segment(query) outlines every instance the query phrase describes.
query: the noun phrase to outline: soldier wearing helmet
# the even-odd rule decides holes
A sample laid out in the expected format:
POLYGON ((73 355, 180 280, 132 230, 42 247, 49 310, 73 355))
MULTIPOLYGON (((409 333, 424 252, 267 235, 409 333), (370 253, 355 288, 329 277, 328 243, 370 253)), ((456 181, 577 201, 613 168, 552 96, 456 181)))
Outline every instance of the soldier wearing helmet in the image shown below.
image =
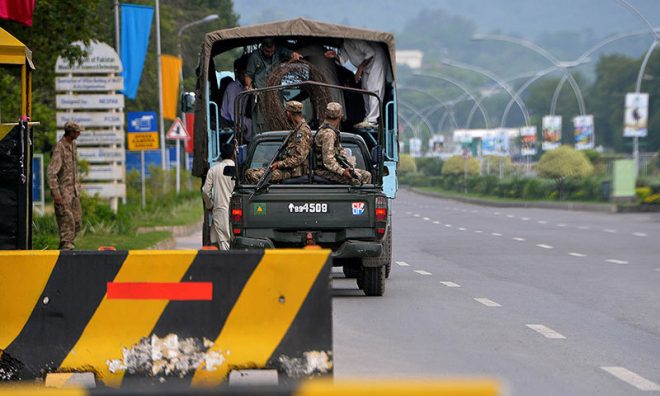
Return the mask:
POLYGON ((339 128, 343 114, 342 106, 336 102, 329 102, 326 108, 326 115, 324 123, 319 129, 314 138, 314 153, 316 164, 315 174, 329 180, 345 184, 363 184, 371 182, 371 176, 370 172, 361 169, 357 169, 347 160, 345 150, 341 145, 339 128))

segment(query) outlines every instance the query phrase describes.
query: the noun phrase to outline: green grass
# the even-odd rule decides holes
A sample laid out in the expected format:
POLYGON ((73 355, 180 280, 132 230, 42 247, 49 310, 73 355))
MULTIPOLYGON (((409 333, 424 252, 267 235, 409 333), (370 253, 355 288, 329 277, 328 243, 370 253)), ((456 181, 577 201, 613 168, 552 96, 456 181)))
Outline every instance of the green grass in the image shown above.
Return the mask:
POLYGON ((457 198, 461 197, 474 198, 503 203, 512 202, 518 203, 533 202, 545 202, 566 203, 570 203, 584 205, 592 205, 597 206, 610 205, 605 202, 575 201, 573 200, 565 200, 561 201, 546 199, 532 199, 510 198, 505 198, 494 196, 478 194, 469 192, 465 194, 454 191, 446 190, 439 187, 413 187, 417 190, 430 193, 436 193, 441 194, 446 197, 453 197, 457 198))
MULTIPOLYGON (((76 250, 96 250, 102 246, 113 246, 118 250, 134 250, 145 249, 171 237, 170 231, 158 231, 135 235, 91 235, 89 234, 80 236, 75 240, 76 250)), ((54 250, 58 249, 59 243, 59 239, 57 235, 50 234, 45 237, 41 237, 39 240, 33 240, 34 249, 43 250, 54 250)))
POLYGON ((195 224, 203 219, 202 204, 200 197, 184 201, 172 207, 153 208, 152 210, 148 211, 137 210, 135 213, 135 223, 140 227, 171 226, 177 226, 195 224))

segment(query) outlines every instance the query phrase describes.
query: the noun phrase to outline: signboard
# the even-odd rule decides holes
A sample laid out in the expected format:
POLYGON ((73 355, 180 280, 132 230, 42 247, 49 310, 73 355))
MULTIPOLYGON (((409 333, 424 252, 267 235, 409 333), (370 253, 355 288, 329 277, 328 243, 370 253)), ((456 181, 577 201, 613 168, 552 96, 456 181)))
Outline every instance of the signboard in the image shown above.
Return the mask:
POLYGON ((628 93, 626 94, 624 124, 624 137, 646 137, 648 133, 648 115, 649 93, 628 93))
POLYGON ((410 138, 409 141, 410 153, 411 157, 415 158, 416 157, 421 157, 421 151, 422 143, 421 139, 417 138, 410 138))
POLYGON ((157 112, 129 112, 127 122, 127 132, 154 132, 158 131, 157 118, 157 112))
POLYGON ((561 145, 562 123, 562 116, 544 116, 542 120, 542 150, 546 151, 555 149, 561 145))
POLYGON ((173 122, 166 135, 167 138, 171 140, 187 140, 189 137, 181 119, 177 117, 175 121, 173 122))
POLYGON ((43 154, 34 154, 33 157, 32 170, 33 174, 32 181, 32 189, 33 205, 39 205, 41 214, 44 215, 44 175, 43 158, 43 154))
POLYGON ((527 126, 520 129, 521 156, 533 156, 537 154, 536 144, 537 132, 537 126, 527 126))
POLYGON ((128 150, 131 151, 154 150, 159 149, 159 139, 158 132, 132 132, 127 134, 128 150))
POLYGON ((473 139, 473 135, 470 130, 455 130, 453 133, 453 140, 457 143, 468 144, 472 143, 473 139))
MULTIPOLYGON (((76 140, 77 146, 86 146, 109 145, 122 145, 124 142, 124 135, 122 131, 104 130, 90 130, 86 129, 83 133, 82 132, 76 140)), ((56 135, 58 142, 64 134, 64 130, 57 130, 56 135)))
POLYGON ((489 131, 482 136, 482 155, 507 156, 509 155, 509 140, 508 131, 500 129, 501 130, 493 130, 489 131))
POLYGON ((56 73, 86 74, 93 73, 121 73, 123 70, 121 61, 115 50, 106 43, 96 42, 92 42, 89 46, 85 47, 83 43, 79 41, 71 44, 83 48, 87 53, 87 57, 79 64, 76 62, 71 63, 66 59, 62 57, 58 57, 56 64, 56 73))
POLYGON ((125 196, 126 192, 126 185, 122 183, 88 183, 82 185, 84 191, 91 196, 95 196, 97 195, 101 198, 110 198, 121 197, 125 196))
POLYGON ((124 89, 124 84, 123 77, 119 76, 115 77, 56 77, 56 91, 115 91, 124 89))
POLYGON ((114 113, 106 112, 78 112, 74 113, 66 112, 56 112, 57 126, 62 128, 67 121, 73 121, 84 127, 94 126, 95 127, 122 127, 124 124, 124 112, 118 112, 114 113))
POLYGON ((56 95, 56 105, 58 109, 118 109, 124 107, 124 95, 114 95, 116 94, 102 95, 91 94, 89 95, 56 95))
POLYGON ((574 128, 575 144, 575 149, 580 150, 591 149, 595 147, 594 132, 594 122, 593 115, 588 115, 584 116, 578 116, 573 119, 574 128))
POLYGON ((122 180, 124 176, 123 171, 123 167, 116 165, 90 165, 89 172, 85 176, 85 180, 100 180, 104 181, 109 180, 122 180))
POLYGON ((125 155, 123 148, 97 148, 99 147, 87 148, 88 147, 82 148, 78 148, 78 157, 80 160, 84 160, 90 163, 117 162, 123 162, 125 155))
POLYGON ((429 152, 433 155, 439 155, 443 153, 444 151, 444 135, 433 135, 429 141, 428 143, 429 147, 429 152))

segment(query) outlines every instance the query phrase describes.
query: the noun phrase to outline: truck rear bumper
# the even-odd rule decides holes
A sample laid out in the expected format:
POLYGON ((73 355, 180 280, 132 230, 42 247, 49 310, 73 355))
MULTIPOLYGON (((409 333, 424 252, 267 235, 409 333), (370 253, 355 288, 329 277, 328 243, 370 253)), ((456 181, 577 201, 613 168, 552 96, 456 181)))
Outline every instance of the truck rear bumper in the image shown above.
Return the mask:
MULTIPOLYGON (((381 255, 383 250, 382 244, 380 242, 372 241, 359 241, 352 240, 344 242, 338 249, 332 251, 331 258, 352 258, 377 257, 381 255)), ((273 241, 268 238, 235 237, 233 244, 233 248, 240 249, 270 249, 275 248, 273 241)))

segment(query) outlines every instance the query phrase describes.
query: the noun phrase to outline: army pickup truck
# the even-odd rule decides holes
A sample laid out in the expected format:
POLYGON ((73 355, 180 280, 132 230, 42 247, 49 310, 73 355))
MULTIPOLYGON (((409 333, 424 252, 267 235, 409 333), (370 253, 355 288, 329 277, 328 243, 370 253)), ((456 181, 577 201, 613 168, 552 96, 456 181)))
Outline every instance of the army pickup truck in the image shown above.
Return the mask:
POLYGON ((338 184, 316 176, 308 175, 274 184, 268 184, 258 192, 255 184, 246 184, 241 174, 247 169, 267 166, 282 144, 287 135, 286 131, 261 133, 251 143, 235 169, 227 168, 226 173, 236 175, 236 187, 231 199, 230 218, 233 237, 233 248, 286 248, 316 245, 331 249, 334 266, 342 266, 346 276, 357 279, 358 286, 368 296, 381 296, 384 291, 385 280, 391 267, 391 230, 388 198, 383 194, 381 185, 382 181, 383 159, 380 146, 375 146, 370 152, 362 136, 354 133, 341 133, 341 142, 357 168, 368 170, 373 174, 373 184, 357 185, 338 184))

